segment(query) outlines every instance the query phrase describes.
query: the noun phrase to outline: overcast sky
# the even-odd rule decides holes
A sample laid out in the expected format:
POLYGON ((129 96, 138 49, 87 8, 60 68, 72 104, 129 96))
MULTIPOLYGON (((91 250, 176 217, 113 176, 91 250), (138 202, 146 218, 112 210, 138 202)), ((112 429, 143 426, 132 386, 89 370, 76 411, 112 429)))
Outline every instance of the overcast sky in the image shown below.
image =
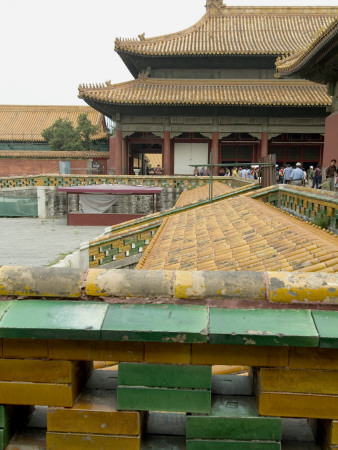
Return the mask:
MULTIPOLYGON (((0 15, 1 19, 0 36, 1 47, 0 92, 0 104, 65 105, 86 104, 76 96, 79 83, 102 83, 109 79, 114 83, 131 80, 132 76, 114 50, 114 41, 116 37, 136 38, 139 34, 145 32, 147 37, 156 36, 181 30, 191 26, 201 18, 205 11, 204 0, 0 0, 0 15)), ((224 1, 227 5, 274 6, 281 5, 338 6, 338 0, 229 0, 224 1)))

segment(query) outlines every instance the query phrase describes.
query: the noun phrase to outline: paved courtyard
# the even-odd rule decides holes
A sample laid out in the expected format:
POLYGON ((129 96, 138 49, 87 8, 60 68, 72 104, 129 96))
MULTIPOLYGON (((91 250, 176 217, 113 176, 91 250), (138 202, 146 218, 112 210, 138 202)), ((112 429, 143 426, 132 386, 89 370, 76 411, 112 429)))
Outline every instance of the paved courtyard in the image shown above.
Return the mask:
POLYGON ((62 259, 66 254, 71 253, 79 249, 81 243, 86 242, 98 236, 104 232, 105 227, 101 226, 81 226, 77 227, 71 226, 67 226, 65 219, 8 218, 0 217, 0 265, 20 265, 47 266, 53 264, 58 259, 62 259))

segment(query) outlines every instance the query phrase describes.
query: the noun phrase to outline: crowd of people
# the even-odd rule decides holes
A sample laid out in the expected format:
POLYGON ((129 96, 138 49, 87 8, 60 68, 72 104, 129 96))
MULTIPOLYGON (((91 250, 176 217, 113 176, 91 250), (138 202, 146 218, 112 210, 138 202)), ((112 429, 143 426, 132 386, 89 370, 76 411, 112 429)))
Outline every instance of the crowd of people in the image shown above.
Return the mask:
MULTIPOLYGON (((276 178, 278 183, 283 184, 289 184, 301 186, 307 186, 318 189, 324 189, 334 191, 338 185, 338 169, 336 160, 332 159, 329 166, 322 171, 319 165, 313 166, 311 165, 306 171, 299 162, 293 165, 287 163, 285 167, 276 165, 276 178)), ((245 166, 243 167, 235 167, 231 168, 227 167, 220 167, 218 175, 221 176, 230 176, 248 179, 259 179, 259 166, 245 166)), ((195 166, 194 171, 194 176, 210 176, 210 168, 195 166)), ((163 171, 159 164, 151 172, 147 166, 146 174, 163 175, 163 171)))
POLYGON ((285 168, 277 166, 277 181, 281 184, 289 184, 301 186, 307 186, 318 189, 323 188, 334 192, 337 184, 338 172, 335 159, 333 159, 328 167, 322 171, 319 165, 310 166, 306 171, 299 162, 294 165, 287 164, 285 168))

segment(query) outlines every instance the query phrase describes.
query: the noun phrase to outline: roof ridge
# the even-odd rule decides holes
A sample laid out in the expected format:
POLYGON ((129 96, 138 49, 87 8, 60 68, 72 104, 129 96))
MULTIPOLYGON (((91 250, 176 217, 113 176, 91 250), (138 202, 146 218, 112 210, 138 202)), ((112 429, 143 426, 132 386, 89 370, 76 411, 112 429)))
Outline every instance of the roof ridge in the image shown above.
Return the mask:
POLYGON ((139 35, 139 40, 136 38, 115 38, 115 51, 117 51, 117 45, 116 47, 117 42, 126 42, 131 43, 135 42, 136 43, 145 42, 149 43, 149 42, 161 40, 166 39, 173 39, 184 35, 189 33, 206 21, 210 14, 209 12, 206 12, 198 21, 191 26, 183 30, 177 31, 178 32, 168 33, 163 35, 155 36, 147 38, 143 35, 145 34, 139 35))
POLYGON ((312 51, 317 45, 319 43, 329 35, 335 32, 334 28, 335 29, 338 23, 338 17, 336 17, 327 27, 323 27, 316 33, 312 42, 304 49, 302 49, 283 58, 278 58, 275 64, 277 72, 277 77, 286 72, 286 73, 292 69, 298 66, 302 61, 306 59, 310 56, 312 51))

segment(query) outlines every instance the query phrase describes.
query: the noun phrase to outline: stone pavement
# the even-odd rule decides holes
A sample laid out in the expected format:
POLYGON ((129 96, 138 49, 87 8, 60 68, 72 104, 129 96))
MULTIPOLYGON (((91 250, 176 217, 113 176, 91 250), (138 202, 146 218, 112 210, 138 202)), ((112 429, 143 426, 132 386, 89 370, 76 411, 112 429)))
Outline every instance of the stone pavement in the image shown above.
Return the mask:
POLYGON ((0 217, 0 265, 16 265, 47 266, 55 263, 57 259, 61 259, 69 253, 72 253, 80 248, 81 243, 89 241, 98 236, 104 233, 105 227, 101 226, 67 226, 66 222, 66 218, 58 219, 15 218, 10 218, 0 217))

